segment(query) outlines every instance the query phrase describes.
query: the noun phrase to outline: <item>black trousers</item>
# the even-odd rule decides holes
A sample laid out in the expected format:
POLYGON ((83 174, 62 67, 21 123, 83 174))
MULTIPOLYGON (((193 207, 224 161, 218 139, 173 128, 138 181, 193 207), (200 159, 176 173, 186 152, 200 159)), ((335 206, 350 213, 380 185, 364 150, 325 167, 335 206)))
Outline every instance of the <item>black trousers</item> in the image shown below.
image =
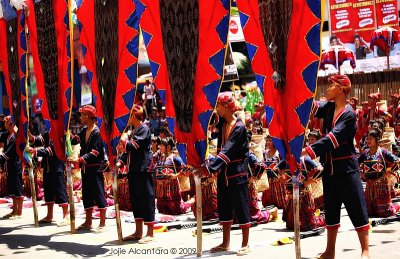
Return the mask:
POLYGON ((82 198, 85 210, 86 209, 94 207, 95 202, 99 209, 104 209, 107 205, 105 196, 104 185, 104 178, 103 173, 97 170, 89 170, 86 168, 82 168, 82 198))
POLYGON ((45 172, 43 176, 44 194, 46 203, 54 202, 57 204, 67 204, 68 202, 68 198, 66 188, 66 184, 64 174, 64 172, 45 172))
POLYGON ((151 173, 147 172, 129 172, 128 177, 130 196, 131 201, 132 205, 132 209, 135 219, 143 219, 145 224, 154 224, 155 218, 155 195, 153 177, 151 173))
POLYGON ((218 179, 217 184, 217 197, 219 220, 222 224, 225 222, 229 222, 233 220, 233 212, 237 218, 240 225, 248 224, 250 221, 249 203, 248 192, 248 187, 247 183, 236 185, 225 186, 223 182, 218 179))
POLYGON ((12 196, 19 197, 23 196, 22 183, 22 172, 17 172, 12 170, 8 170, 10 171, 7 171, 7 185, 9 196, 12 196))
POLYGON ((359 172, 355 171, 353 172, 331 175, 327 172, 324 172, 323 177, 323 187, 326 223, 327 227, 339 227, 341 214, 341 205, 344 204, 355 229, 367 226, 369 223, 366 201, 359 172))

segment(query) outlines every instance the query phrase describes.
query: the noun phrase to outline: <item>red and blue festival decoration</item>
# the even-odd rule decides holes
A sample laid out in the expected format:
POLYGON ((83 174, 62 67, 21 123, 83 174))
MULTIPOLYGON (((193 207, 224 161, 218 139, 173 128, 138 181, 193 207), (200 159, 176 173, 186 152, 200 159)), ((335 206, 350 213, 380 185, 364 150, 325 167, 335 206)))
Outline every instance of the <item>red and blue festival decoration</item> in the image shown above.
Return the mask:
MULTIPOLYGON (((285 46, 265 41, 265 29, 260 21, 260 6, 267 3, 263 0, 236 0, 243 29, 248 51, 258 86, 263 91, 267 121, 270 126, 269 130, 274 143, 281 155, 287 159, 293 171, 297 169, 304 141, 305 133, 316 88, 316 82, 319 65, 320 49, 321 17, 321 0, 292 0, 292 10, 286 44, 286 71, 284 88, 275 88, 276 82, 280 78, 275 76, 270 53, 276 51, 275 47, 280 48, 285 46)), ((280 24, 269 24, 267 30, 280 30, 280 24)))

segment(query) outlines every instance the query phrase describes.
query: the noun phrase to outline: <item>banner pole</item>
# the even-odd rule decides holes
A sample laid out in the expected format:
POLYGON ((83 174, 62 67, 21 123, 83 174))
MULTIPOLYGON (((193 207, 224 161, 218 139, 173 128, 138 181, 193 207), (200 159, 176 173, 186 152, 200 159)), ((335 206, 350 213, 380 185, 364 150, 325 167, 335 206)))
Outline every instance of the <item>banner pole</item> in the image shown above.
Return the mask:
MULTIPOLYGON (((68 5, 69 27, 69 33, 70 39, 69 38, 70 47, 70 70, 71 86, 69 110, 69 114, 68 121, 66 138, 70 138, 70 122, 72 114, 73 97, 74 87, 74 32, 72 12, 72 0, 68 0, 68 5)), ((75 233, 75 216, 74 195, 73 188, 72 171, 72 167, 71 163, 67 162, 66 170, 67 176, 67 183, 69 196, 70 216, 70 233, 73 234, 75 233)), ((67 139, 65 143, 67 143, 71 140, 67 139)), ((66 145, 66 151, 68 148, 66 145)))

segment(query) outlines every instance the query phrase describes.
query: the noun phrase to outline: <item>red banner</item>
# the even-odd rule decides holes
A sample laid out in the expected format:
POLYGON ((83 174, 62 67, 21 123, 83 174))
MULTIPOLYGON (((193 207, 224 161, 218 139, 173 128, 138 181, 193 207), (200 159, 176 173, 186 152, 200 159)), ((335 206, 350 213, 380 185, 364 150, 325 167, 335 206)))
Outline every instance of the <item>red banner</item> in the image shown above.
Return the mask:
MULTIPOLYGON (((353 42, 354 37, 354 33, 353 29, 354 27, 353 8, 353 4, 354 0, 329 0, 330 21, 331 35, 335 35, 340 41, 344 43, 348 43, 353 42)), ((337 45, 334 41, 331 45, 337 45)))
POLYGON ((354 28, 354 34, 358 34, 361 38, 367 42, 370 42, 371 38, 371 34, 375 28, 375 14, 374 1, 370 0, 354 0, 353 7, 353 14, 354 20, 353 24, 354 28))
POLYGON ((377 27, 379 28, 387 26, 397 29, 399 28, 398 6, 398 1, 396 0, 376 0, 376 9, 377 27))

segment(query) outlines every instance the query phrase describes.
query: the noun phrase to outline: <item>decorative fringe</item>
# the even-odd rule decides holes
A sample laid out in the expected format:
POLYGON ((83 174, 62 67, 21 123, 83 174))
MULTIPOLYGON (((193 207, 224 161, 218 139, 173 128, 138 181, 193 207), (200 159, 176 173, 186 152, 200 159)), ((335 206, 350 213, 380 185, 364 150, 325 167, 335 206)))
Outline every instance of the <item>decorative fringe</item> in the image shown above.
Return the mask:
POLYGON ((192 127, 193 109, 193 99, 196 69, 199 47, 199 11, 198 0, 165 0, 160 2, 160 12, 162 27, 163 42, 171 87, 176 120, 179 130, 183 132, 190 132, 192 127))
POLYGON ((37 31, 37 42, 40 62, 42 67, 46 98, 47 98, 49 115, 54 120, 58 120, 58 57, 55 24, 54 15, 53 0, 46 1, 35 2, 35 12, 37 31))
POLYGON ((107 134, 111 133, 114 116, 114 108, 119 64, 118 63, 118 12, 119 1, 115 0, 96 0, 94 9, 95 25, 95 40, 96 62, 96 70, 99 91, 102 102, 105 127, 107 134))

